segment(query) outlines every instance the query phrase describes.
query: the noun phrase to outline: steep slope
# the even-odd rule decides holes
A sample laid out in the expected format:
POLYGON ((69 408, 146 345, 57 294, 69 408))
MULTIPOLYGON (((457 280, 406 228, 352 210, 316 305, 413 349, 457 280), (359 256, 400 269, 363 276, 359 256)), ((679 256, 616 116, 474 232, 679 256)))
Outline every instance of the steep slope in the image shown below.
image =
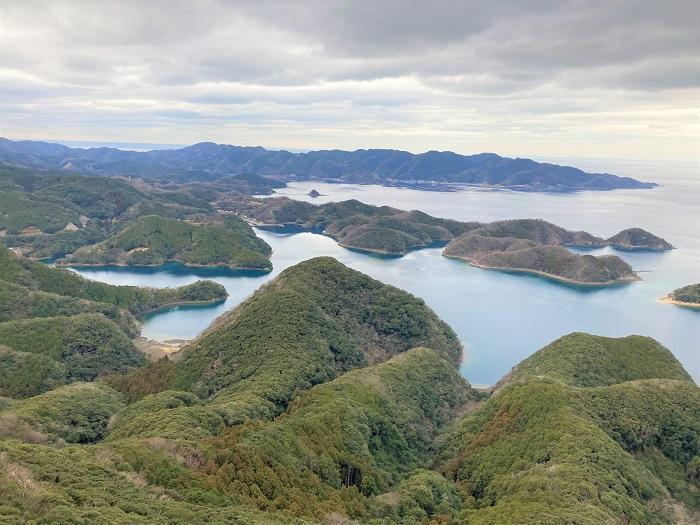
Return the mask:
POLYGON ((154 363, 125 377, 109 378, 110 384, 137 402, 132 405, 128 417, 117 418, 110 439, 162 436, 184 442, 218 433, 222 427, 238 424, 248 418, 268 420, 284 412, 294 398, 315 385, 330 381, 350 370, 385 361, 414 347, 429 347, 455 366, 461 360, 462 347, 452 330, 418 299, 407 293, 374 280, 325 256, 307 261, 286 270, 237 308, 216 321, 205 333, 175 356, 175 362, 154 363))
POLYGON ((414 347, 425 346, 433 349, 454 364, 460 362, 462 349, 453 331, 436 316, 422 301, 407 293, 379 282, 346 267, 332 258, 323 257, 309 260, 288 269, 235 310, 218 321, 197 340, 182 351, 182 357, 174 366, 173 386, 182 389, 190 389, 200 396, 231 407, 237 418, 245 414, 269 417, 281 412, 298 391, 329 380, 350 369, 380 362, 414 347))
POLYGON ((89 381, 106 374, 126 371, 144 364, 144 357, 118 325, 101 315, 83 314, 70 317, 58 317, 36 318, 0 323, 0 344, 16 352, 6 351, 0 358, 0 395, 12 397, 31 397, 62 383, 78 381, 89 381), (47 385, 43 372, 35 371, 38 364, 41 370, 46 370, 51 379, 47 385), (33 378, 33 373, 39 373, 39 377, 33 378))
POLYGON ((692 522, 700 506, 697 496, 697 460, 700 444, 700 392, 679 364, 664 348, 648 338, 633 337, 617 340, 574 333, 542 349, 516 368, 513 379, 480 409, 462 419, 443 439, 443 473, 467 491, 460 519, 475 524, 563 522, 578 523, 651 523, 692 522), (589 371, 578 370, 584 362, 589 371))
POLYGON ((427 466, 435 437, 460 406, 475 395, 460 376, 456 367, 431 350, 418 347, 383 363, 351 372, 297 396, 285 413, 274 421, 261 426, 252 424, 227 431, 215 440, 215 463, 207 469, 214 485, 238 494, 248 503, 263 509, 286 509, 298 514, 324 518, 334 512, 360 517, 366 513, 367 496, 376 495, 391 488, 417 468, 427 466))
POLYGON ((69 257, 58 261, 59 264, 74 265, 122 264, 129 265, 159 265, 169 262, 179 262, 187 265, 206 266, 223 266, 231 268, 260 269, 271 269, 269 258, 271 250, 267 243, 258 238, 250 226, 235 216, 227 217, 220 227, 216 225, 198 225, 179 220, 150 215, 140 218, 115 235, 95 245, 81 248, 69 257))
POLYGON ((396 183, 413 184, 417 181, 474 184, 534 190, 570 190, 581 189, 604 190, 619 188, 649 188, 656 185, 614 175, 586 173, 576 168, 536 162, 530 159, 508 158, 489 153, 466 156, 448 152, 431 151, 416 155, 404 151, 376 149, 349 151, 332 150, 303 153, 292 153, 285 151, 269 151, 260 147, 240 147, 206 142, 175 150, 157 150, 145 152, 124 151, 112 148, 79 149, 41 142, 0 140, 0 160, 22 165, 97 173, 102 175, 125 174, 153 177, 171 176, 175 174, 185 177, 209 177, 234 173, 251 173, 261 175, 270 175, 284 179, 300 178, 321 179, 358 183, 396 183))

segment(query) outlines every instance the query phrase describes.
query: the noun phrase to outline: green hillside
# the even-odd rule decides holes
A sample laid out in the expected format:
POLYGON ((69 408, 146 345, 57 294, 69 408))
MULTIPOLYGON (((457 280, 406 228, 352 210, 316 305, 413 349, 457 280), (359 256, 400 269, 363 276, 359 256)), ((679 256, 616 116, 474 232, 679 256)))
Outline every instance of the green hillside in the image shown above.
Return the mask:
MULTIPOLYGON (((90 381, 99 376, 117 372, 125 372, 131 368, 143 365, 144 359, 143 354, 137 350, 127 335, 113 322, 101 315, 93 314, 82 314, 70 317, 58 317, 36 318, 0 323, 0 344, 24 355, 21 360, 35 362, 26 353, 42 357, 35 361, 53 370, 60 370, 59 374, 53 373, 51 387, 57 384, 78 381, 90 381)), ((0 357, 0 395, 12 397, 29 397, 50 389, 37 385, 37 382, 21 376, 20 372, 28 373, 34 366, 19 366, 8 354, 7 363, 0 357)))
POLYGON ((27 439, 32 442, 89 443, 98 441, 106 435, 109 419, 124 407, 122 396, 106 385, 97 383, 74 383, 31 398, 15 401, 0 410, 0 435, 12 438, 27 439))
MULTIPOLYGON (((558 244, 539 245, 529 238, 504 237, 490 237, 479 229, 472 233, 468 233, 452 241, 443 252, 445 256, 464 260, 478 267, 537 274, 561 281, 587 285, 604 285, 628 282, 640 279, 628 263, 614 255, 595 256, 587 254, 576 254, 558 244)), ((516 233, 509 230, 509 234, 516 233)))
POLYGON ((692 522, 691 515, 700 509, 697 493, 697 470, 700 447, 700 392, 675 359, 655 341, 637 336, 619 339, 600 338, 586 334, 570 334, 539 351, 516 368, 512 381, 477 411, 466 416, 444 437, 441 471, 463 490, 465 504, 459 519, 469 523, 559 523, 650 523, 692 522), (578 371, 584 365, 589 371, 578 371))
POLYGON ((214 441, 215 461, 207 470, 216 487, 239 495, 246 503, 264 509, 286 509, 298 515, 326 516, 334 512, 365 514, 366 498, 386 492, 416 469, 428 466, 434 438, 466 400, 474 397, 454 366, 431 349, 414 349, 383 363, 351 372, 297 396, 285 413, 274 421, 263 425, 251 424, 225 431, 214 441))
POLYGON ((267 244, 256 236, 251 227, 235 216, 226 217, 221 225, 214 224, 198 225, 175 219, 151 215, 140 218, 115 235, 93 246, 86 246, 77 250, 72 256, 61 260, 58 264, 91 265, 111 264, 130 265, 159 265, 169 262, 177 262, 190 265, 203 266, 224 266, 232 268, 271 269, 269 258, 271 250, 267 244))
POLYGON ((636 335, 620 338, 612 338, 597 336, 585 333, 573 333, 554 341, 523 361, 513 369, 512 381, 522 380, 534 377, 549 377, 571 386, 582 387, 606 386, 628 381, 658 378, 687 381, 691 381, 690 377, 670 351, 651 338, 636 335))
POLYGON ((36 319, 36 346, 25 321, 0 322, 0 366, 13 367, 50 391, 23 399, 0 398, 0 523, 295 524, 446 525, 469 524, 613 523, 656 524, 696 522, 700 508, 700 391, 670 352, 650 338, 635 336, 615 339, 576 333, 561 338, 528 357, 492 394, 474 391, 458 372, 462 349, 452 330, 415 297, 348 268, 330 258, 316 258, 287 269, 232 312, 223 316, 178 355, 94 382, 59 386, 69 365, 54 353, 63 348, 68 325, 52 318, 36 319))
MULTIPOLYGON (((219 412, 229 423, 240 421, 243 417, 270 418, 282 412, 298 392, 332 379, 351 369, 383 361, 414 347, 423 346, 432 348, 454 364, 459 362, 462 348, 453 331, 417 298, 393 287, 385 285, 326 257, 306 261, 286 270, 240 306, 220 319, 198 339, 183 349, 177 362, 171 365, 151 365, 159 368, 158 377, 168 376, 166 381, 158 381, 150 372, 138 371, 132 374, 133 381, 121 382, 121 390, 150 392, 147 384, 159 383, 165 387, 191 391, 219 407, 219 412), (146 381, 145 390, 137 385, 146 381)), ((187 407, 187 416, 210 419, 210 414, 201 417, 200 409, 187 407)))
POLYGON ((263 199, 245 198, 229 203, 230 209, 249 217, 259 223, 276 226, 294 226, 304 229, 322 232, 332 237, 345 247, 372 252, 376 252, 394 255, 403 255, 409 251, 420 248, 445 243, 467 230, 478 226, 478 223, 462 223, 457 221, 436 218, 418 211, 404 211, 386 206, 376 207, 353 200, 316 206, 282 197, 274 199, 263 199))

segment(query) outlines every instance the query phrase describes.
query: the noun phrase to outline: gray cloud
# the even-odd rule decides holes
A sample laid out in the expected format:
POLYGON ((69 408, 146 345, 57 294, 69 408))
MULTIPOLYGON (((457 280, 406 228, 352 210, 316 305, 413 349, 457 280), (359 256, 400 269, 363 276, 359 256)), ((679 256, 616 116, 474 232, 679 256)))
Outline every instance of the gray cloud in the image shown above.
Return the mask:
POLYGON ((700 8, 695 1, 505 1, 490 2, 338 0, 178 1, 118 2, 7 0, 1 5, 0 58, 0 133, 16 137, 181 142, 204 140, 296 147, 399 147, 412 150, 453 149, 468 152, 499 147, 510 154, 607 154, 617 140, 622 155, 648 155, 650 144, 658 156, 689 157, 697 155, 697 118, 700 84, 700 8))

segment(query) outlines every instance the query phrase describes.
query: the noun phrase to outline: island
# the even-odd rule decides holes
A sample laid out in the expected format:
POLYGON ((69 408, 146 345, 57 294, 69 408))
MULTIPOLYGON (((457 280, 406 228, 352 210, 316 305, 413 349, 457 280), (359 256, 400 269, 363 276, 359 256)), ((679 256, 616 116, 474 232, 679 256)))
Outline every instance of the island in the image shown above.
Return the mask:
POLYGON ((140 218, 129 224, 121 231, 94 245, 79 248, 74 254, 58 260, 55 264, 74 266, 121 265, 157 266, 172 262, 199 267, 215 266, 241 270, 271 270, 272 266, 269 260, 271 249, 264 241, 257 237, 251 227, 236 215, 192 218, 187 221, 153 215, 140 218))
POLYGON ((604 241, 585 232, 571 232, 546 222, 537 220, 512 220, 492 223, 465 233, 452 241, 444 248, 443 256, 463 260, 474 266, 481 268, 534 274, 566 283, 578 285, 599 286, 618 284, 639 280, 639 277, 625 261, 614 255, 595 256, 587 254, 575 254, 564 246, 600 247, 606 245, 604 241))
MULTIPOLYGON (((332 237, 343 247, 372 254, 400 257, 412 250, 433 247, 444 247, 443 255, 463 260, 477 267, 540 275, 560 282, 578 285, 603 286, 628 283, 640 279, 628 264, 616 255, 595 255, 574 253, 566 247, 593 249, 610 246, 610 241, 583 231, 571 231, 541 219, 520 219, 486 223, 457 221, 433 217, 420 211, 405 211, 386 206, 376 207, 354 200, 316 205, 283 197, 268 199, 242 197, 227 203, 230 211, 237 213, 257 227, 281 230, 312 231, 332 237)), ((648 249, 656 250, 659 243, 650 241, 659 238, 644 230, 636 229, 637 237, 644 235, 648 249)), ((638 240, 636 249, 645 249, 638 240)))
MULTIPOLYGON (((291 266, 175 354, 147 364, 128 343, 86 319, 75 320, 76 331, 59 319, 52 328, 0 323, 0 460, 3 516, 8 523, 93 523, 163 523, 244 523, 254 525, 372 523, 379 525, 444 523, 541 523, 544 515, 550 523, 691 523, 698 504, 700 390, 672 353, 653 339, 636 335, 613 339, 578 332, 562 336, 520 363, 494 392, 475 388, 459 374, 463 348, 454 331, 420 299, 354 270, 329 257, 319 257, 291 266), (104 333, 103 343, 89 353, 84 342, 104 333)), ((68 271, 50 268, 43 286, 65 281, 68 271)))
POLYGON ((668 241, 640 228, 631 228, 622 231, 607 240, 607 243, 614 248, 619 250, 640 251, 661 251, 670 250, 674 248, 668 241))
POLYGON ((659 300, 664 303, 693 308, 700 308, 700 283, 696 284, 693 284, 682 287, 675 290, 666 296, 659 300))
POLYGON ((606 173, 588 173, 574 167, 539 162, 524 158, 510 158, 491 153, 463 155, 448 151, 430 151, 419 154, 389 149, 360 149, 355 151, 325 150, 297 153, 281 150, 272 151, 261 147, 245 147, 204 142, 178 149, 145 151, 127 151, 114 148, 75 148, 37 141, 16 141, 0 138, 0 161, 45 169, 65 170, 111 176, 132 173, 149 180, 175 179, 181 182, 208 180, 223 180, 233 175, 256 175, 274 179, 283 184, 288 181, 302 180, 411 187, 418 189, 445 189, 450 186, 469 185, 490 188, 506 188, 524 191, 559 191, 637 189, 653 188, 657 184, 606 173))
POLYGON ((317 198, 317 197, 321 196, 321 193, 316 190, 317 189, 312 189, 307 195, 313 198, 317 198))

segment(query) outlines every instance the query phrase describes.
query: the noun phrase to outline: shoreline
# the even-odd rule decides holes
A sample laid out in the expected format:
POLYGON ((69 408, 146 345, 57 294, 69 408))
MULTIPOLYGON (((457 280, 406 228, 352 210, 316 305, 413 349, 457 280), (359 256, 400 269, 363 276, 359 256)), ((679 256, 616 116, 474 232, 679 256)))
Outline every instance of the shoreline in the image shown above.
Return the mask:
POLYGON ((138 350, 145 354, 149 361, 155 362, 164 357, 170 358, 185 346, 190 343, 191 340, 181 339, 174 339, 163 341, 159 341, 152 339, 148 339, 144 336, 140 336, 134 340, 134 344, 138 350))
POLYGON ((670 294, 667 295, 657 299, 657 301, 664 304, 670 304, 683 307, 696 309, 700 309, 700 303, 694 303, 679 301, 672 299, 670 294))
POLYGON ((262 272, 267 273, 272 271, 272 268, 236 267, 224 264, 208 265, 192 264, 174 260, 170 260, 160 264, 132 264, 116 262, 108 263, 62 263, 54 262, 55 266, 61 268, 101 268, 108 267, 131 268, 158 268, 170 264, 176 264, 186 268, 199 269, 213 269, 249 272, 262 272))
POLYGON ((225 298, 216 299, 199 301, 178 301, 170 303, 154 308, 141 312, 135 316, 137 320, 141 317, 145 315, 179 306, 197 306, 214 305, 225 302, 228 298, 228 294, 225 298))
POLYGON ((466 257, 445 254, 443 251, 442 255, 447 258, 458 260, 466 262, 471 266, 482 269, 502 271, 507 272, 531 274, 566 284, 589 287, 603 287, 627 284, 633 282, 641 281, 641 277, 631 278, 627 278, 602 282, 592 282, 578 281, 553 274, 536 270, 522 268, 500 267, 482 265, 466 257))

